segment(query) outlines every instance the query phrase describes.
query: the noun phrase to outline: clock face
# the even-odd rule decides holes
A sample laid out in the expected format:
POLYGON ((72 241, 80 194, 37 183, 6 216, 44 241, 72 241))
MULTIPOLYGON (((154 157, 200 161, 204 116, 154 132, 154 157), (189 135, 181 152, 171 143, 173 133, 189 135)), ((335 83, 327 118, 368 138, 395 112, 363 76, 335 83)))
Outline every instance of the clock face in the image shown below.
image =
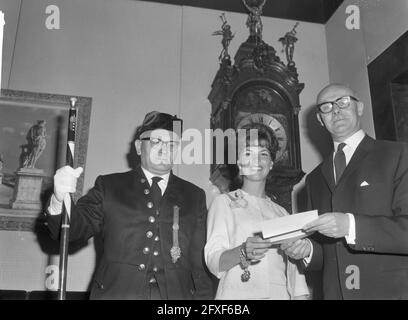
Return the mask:
POLYGON ((277 138, 279 147, 278 151, 276 155, 275 163, 288 161, 288 154, 287 150, 288 140, 286 132, 284 127, 281 122, 277 120, 274 116, 268 114, 262 113, 254 113, 246 116, 238 122, 237 129, 238 129, 245 125, 253 123, 258 123, 263 124, 271 128, 275 134, 276 138, 277 138))

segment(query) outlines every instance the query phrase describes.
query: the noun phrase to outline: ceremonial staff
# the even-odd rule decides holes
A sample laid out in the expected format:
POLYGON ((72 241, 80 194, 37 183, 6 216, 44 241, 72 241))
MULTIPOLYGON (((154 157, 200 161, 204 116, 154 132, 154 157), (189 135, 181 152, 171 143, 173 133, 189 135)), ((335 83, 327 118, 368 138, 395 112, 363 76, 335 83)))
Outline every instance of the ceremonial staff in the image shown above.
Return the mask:
MULTIPOLYGON (((69 233, 69 229, 70 225, 69 219, 71 208, 71 195, 66 193, 63 203, 62 217, 60 241, 60 250, 59 273, 59 279, 58 300, 65 300, 66 288, 67 269, 68 255, 69 233)), ((77 98, 71 96, 70 101, 67 144, 66 161, 66 165, 73 167, 74 165, 75 138, 77 114, 77 110, 75 106, 77 98)))

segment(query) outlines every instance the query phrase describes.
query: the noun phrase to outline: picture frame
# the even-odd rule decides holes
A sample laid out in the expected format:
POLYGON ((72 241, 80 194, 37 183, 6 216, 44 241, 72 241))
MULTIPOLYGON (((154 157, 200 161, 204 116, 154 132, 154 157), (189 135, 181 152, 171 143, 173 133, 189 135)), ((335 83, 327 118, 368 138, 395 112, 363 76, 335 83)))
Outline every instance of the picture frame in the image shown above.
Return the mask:
POLYGON ((376 138, 395 141, 403 141, 408 142, 408 111, 404 99, 405 93, 400 95, 401 88, 405 90, 408 85, 408 49, 408 31, 407 31, 395 41, 375 59, 368 65, 368 72, 374 123, 376 138))
MULTIPOLYGON (((67 145, 68 119, 71 96, 76 98, 77 119, 75 137, 74 167, 81 167, 85 168, 87 152, 92 102, 92 98, 88 97, 2 89, 0 99, 0 154, 2 162, 0 190, 0 230, 19 231, 32 231, 40 225, 45 223, 44 208, 53 190, 53 176, 57 169, 65 165, 67 145), (40 197, 38 208, 34 209, 21 206, 17 208, 13 207, 13 201, 16 197, 18 173, 22 171, 24 156, 31 128, 40 122, 44 127, 44 146, 32 170, 40 172, 42 177, 40 197)), ((82 194, 84 179, 84 173, 78 179, 76 192, 72 195, 75 202, 82 194)))

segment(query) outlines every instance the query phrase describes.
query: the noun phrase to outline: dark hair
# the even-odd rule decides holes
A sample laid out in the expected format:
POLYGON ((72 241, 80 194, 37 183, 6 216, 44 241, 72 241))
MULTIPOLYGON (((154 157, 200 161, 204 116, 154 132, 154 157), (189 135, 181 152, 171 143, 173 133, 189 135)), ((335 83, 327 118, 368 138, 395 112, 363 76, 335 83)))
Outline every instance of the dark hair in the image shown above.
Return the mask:
MULTIPOLYGON (((270 128, 265 125, 257 123, 250 123, 240 128, 240 130, 245 130, 245 145, 246 147, 250 146, 251 141, 255 136, 257 139, 260 147, 264 147, 268 150, 271 156, 272 161, 275 161, 279 146, 278 141, 274 133, 271 128, 270 128), (255 135, 251 134, 251 130, 255 131, 255 135)), ((240 143, 239 139, 240 135, 238 131, 238 137, 237 141, 240 143)))
MULTIPOLYGON (((249 123, 240 128, 241 130, 245 130, 245 145, 246 147, 250 146, 251 140, 254 136, 251 137, 251 130, 257 130, 256 135, 259 145, 266 148, 269 152, 271 156, 272 161, 275 161, 277 152, 279 147, 278 141, 272 129, 263 124, 255 123, 249 123)), ((230 190, 235 190, 242 187, 243 180, 239 173, 238 165, 234 165, 230 167, 231 172, 231 176, 234 177, 230 184, 230 190)), ((238 132, 237 143, 241 143, 239 140, 240 133, 238 132)), ((238 159, 239 154, 236 158, 238 159)), ((238 153, 238 147, 237 150, 238 153)))

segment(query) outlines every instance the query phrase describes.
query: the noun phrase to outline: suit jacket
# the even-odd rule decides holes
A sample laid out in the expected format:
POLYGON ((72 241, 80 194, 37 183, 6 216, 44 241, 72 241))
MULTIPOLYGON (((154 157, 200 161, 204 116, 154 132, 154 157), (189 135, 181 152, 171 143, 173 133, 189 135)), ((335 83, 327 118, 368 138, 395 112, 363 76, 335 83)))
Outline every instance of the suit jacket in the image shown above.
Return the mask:
POLYGON ((408 144, 376 140, 366 135, 353 155, 337 184, 334 183, 333 162, 332 155, 307 176, 306 181, 310 209, 318 209, 319 213, 334 212, 352 213, 355 217, 356 229, 356 238, 355 245, 348 245, 344 238, 337 239, 329 238, 317 233, 313 236, 313 254, 311 262, 308 266, 309 270, 323 269, 323 294, 325 299, 408 299, 408 144))
MULTIPOLYGON (((100 176, 96 180, 94 187, 73 206, 71 214, 70 240, 87 239, 97 234, 101 234, 103 241, 103 251, 101 260, 97 267, 91 290, 91 299, 144 299, 146 279, 157 230, 159 230, 160 252, 164 268, 164 275, 168 299, 209 299, 213 297, 212 283, 203 264, 203 250, 206 238, 206 217, 207 213, 205 195, 203 190, 171 173, 167 187, 160 203, 159 214, 156 214, 156 208, 152 207, 152 198, 149 192, 150 186, 140 167, 133 171, 100 176), (173 205, 179 206, 179 245, 181 249, 181 256, 175 264, 171 261, 170 251, 172 244, 173 205), (154 235, 148 234, 152 230, 154 235)), ((49 228, 54 238, 58 237, 60 227, 61 215, 55 216, 48 215, 49 228)))

